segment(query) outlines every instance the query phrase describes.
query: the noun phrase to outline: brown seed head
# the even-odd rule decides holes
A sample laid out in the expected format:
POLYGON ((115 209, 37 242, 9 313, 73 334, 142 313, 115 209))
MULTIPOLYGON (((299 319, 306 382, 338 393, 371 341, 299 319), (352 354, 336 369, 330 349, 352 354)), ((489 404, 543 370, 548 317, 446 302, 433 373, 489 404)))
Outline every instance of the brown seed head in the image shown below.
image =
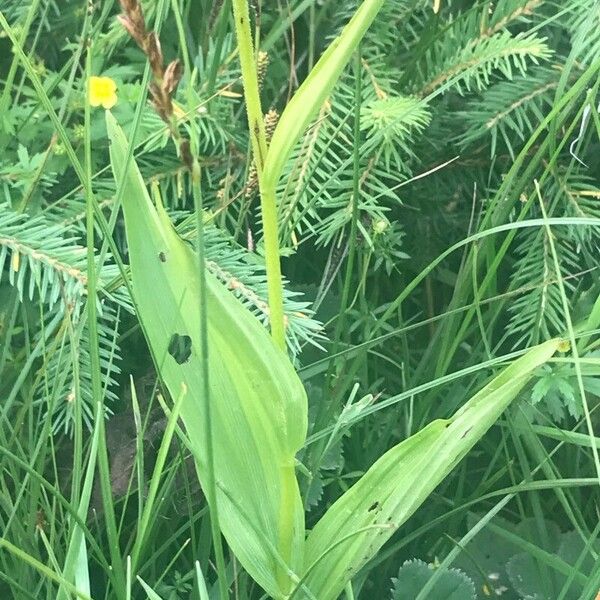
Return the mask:
POLYGON ((191 172, 193 169, 193 160, 190 148, 189 140, 183 139, 179 146, 181 155, 181 159, 183 163, 191 172))
POLYGON ((181 64, 179 60, 171 61, 164 72, 162 86, 163 90, 168 96, 170 98, 180 81, 182 74, 181 64))
POLYGON ((144 19, 140 4, 137 0, 120 0, 120 2, 124 15, 119 17, 129 33, 138 44, 139 46, 143 48, 143 43, 146 33, 146 28, 144 19), (122 18, 126 18, 129 22, 129 26, 124 24, 122 18))
POLYGON ((148 57, 153 74, 158 80, 162 80, 163 74, 163 58, 159 39, 155 32, 153 31, 148 33, 145 39, 144 50, 148 57))

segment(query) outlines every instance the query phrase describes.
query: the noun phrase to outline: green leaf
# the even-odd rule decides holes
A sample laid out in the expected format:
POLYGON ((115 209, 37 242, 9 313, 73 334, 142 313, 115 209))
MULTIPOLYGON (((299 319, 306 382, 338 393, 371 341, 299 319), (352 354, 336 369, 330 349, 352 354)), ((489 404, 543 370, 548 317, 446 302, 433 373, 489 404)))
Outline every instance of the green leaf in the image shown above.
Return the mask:
POLYGON ((436 420, 383 455, 354 486, 349 489, 325 514, 308 536, 306 550, 304 582, 318 600, 334 600, 342 591, 346 583, 370 560, 397 529, 405 522, 493 424, 528 381, 535 369, 546 362, 557 351, 559 340, 551 340, 534 348, 514 362, 489 383, 448 420, 436 420))
POLYGON ((146 593, 149 600, 163 600, 161 596, 160 596, 143 580, 138 576, 138 580, 144 589, 146 593))
POLYGON ((582 412, 581 404, 575 394, 575 388, 573 384, 574 374, 570 366, 560 366, 554 369, 546 368, 543 375, 532 388, 531 400, 534 405, 542 402, 546 411, 555 422, 560 423, 565 419, 565 407, 571 416, 576 419, 581 418, 582 412))
MULTIPOLYGON (((249 574, 273 597, 282 598, 292 585, 289 571, 299 572, 303 561, 304 514, 295 474, 295 455, 305 440, 307 424, 307 404, 305 391, 287 356, 275 346, 265 329, 211 273, 207 271, 209 376, 218 507, 222 531, 229 545, 249 574)), ((115 179, 124 183, 123 203, 134 296, 140 321, 162 378, 172 397, 178 398, 183 386, 187 393, 182 403, 181 413, 202 486, 207 484, 203 415, 201 400, 199 281, 196 257, 192 249, 178 236, 162 206, 154 208, 135 162, 124 172, 127 147, 125 136, 112 115, 107 111, 106 119, 111 145, 111 161, 115 179)))
MULTIPOLYGON (((398 577, 393 580, 394 586, 391 600, 415 600, 424 586, 435 572, 426 563, 420 560, 411 560, 405 562, 399 570, 398 577)), ((458 569, 450 569, 442 573, 428 596, 428 600, 476 600, 476 595, 474 583, 468 576, 458 569)))
POLYGON ((356 11, 354 15, 338 37, 329 46, 285 108, 273 135, 264 166, 263 183, 266 188, 274 190, 281 176, 284 166, 296 143, 304 133, 309 123, 328 96, 364 35, 384 3, 384 0, 365 0, 356 11))

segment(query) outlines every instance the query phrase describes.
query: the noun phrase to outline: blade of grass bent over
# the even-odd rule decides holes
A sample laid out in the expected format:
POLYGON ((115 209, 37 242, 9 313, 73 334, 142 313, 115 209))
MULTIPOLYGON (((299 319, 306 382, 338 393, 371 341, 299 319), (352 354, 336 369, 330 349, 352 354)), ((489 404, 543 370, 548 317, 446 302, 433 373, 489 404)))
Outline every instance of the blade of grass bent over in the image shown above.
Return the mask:
MULTIPOLYGON (((295 474, 295 455, 306 437, 307 411, 305 391, 287 356, 277 348, 264 328, 210 273, 206 272, 211 413, 214 441, 215 474, 221 529, 229 545, 249 574, 273 597, 282 598, 291 588, 290 576, 277 559, 282 559, 292 573, 301 571, 304 541, 304 514, 295 474), (279 556, 274 556, 272 548, 276 548, 279 556)), ((196 456, 201 458, 205 447, 202 404, 200 400, 201 372, 198 355, 200 323, 197 308, 199 285, 195 252, 179 238, 162 206, 153 206, 134 160, 124 173, 127 140, 113 117, 108 111, 106 117, 111 147, 111 163, 117 182, 124 180, 123 204, 134 294, 139 310, 138 316, 163 380, 173 397, 177 397, 184 382, 189 392, 182 403, 181 416, 196 456), (173 349, 177 341, 189 344, 189 355, 179 356, 173 349)), ((198 457, 196 463, 201 484, 206 484, 207 462, 198 457)))

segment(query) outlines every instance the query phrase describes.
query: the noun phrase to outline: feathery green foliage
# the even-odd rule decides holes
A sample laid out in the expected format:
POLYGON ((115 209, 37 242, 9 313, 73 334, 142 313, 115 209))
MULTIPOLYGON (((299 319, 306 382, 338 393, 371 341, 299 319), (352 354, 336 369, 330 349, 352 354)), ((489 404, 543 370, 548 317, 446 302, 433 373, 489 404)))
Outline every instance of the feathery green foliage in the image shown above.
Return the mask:
MULTIPOLYGON (((598 561, 599 444, 600 216, 600 5, 597 0, 431 0, 141 1, 145 32, 156 32, 157 46, 118 17, 138 6, 134 0, 84 6, 76 0, 1 0, 0 10, 0 597, 54 598, 71 594, 119 600, 229 597, 244 600, 291 594, 297 600, 337 594, 348 599, 402 597, 401 582, 408 575, 418 600, 434 597, 447 583, 473 581, 475 597, 594 598, 600 588, 598 561), (111 77, 117 86, 117 102, 110 110, 129 140, 117 168, 137 168, 155 205, 164 206, 163 226, 189 264, 188 278, 198 276, 194 250, 204 252, 207 280, 243 323, 249 319, 259 356, 272 367, 265 337, 272 324, 269 288, 278 287, 287 352, 308 397, 308 436, 287 449, 289 480, 300 488, 291 507, 309 536, 296 531, 293 561, 268 544, 287 546, 274 532, 277 492, 251 500, 263 480, 250 470, 254 454, 269 465, 270 413, 251 448, 239 431, 214 440, 247 467, 228 480, 231 512, 252 504, 253 517, 218 515, 228 542, 222 563, 211 536, 210 508, 200 488, 190 445, 191 395, 181 396, 179 375, 160 373, 164 360, 187 356, 187 338, 145 340, 144 314, 162 305, 165 286, 154 276, 137 299, 134 284, 144 275, 122 210, 133 198, 113 175, 104 109, 86 106, 88 75, 111 77), (502 416, 398 529, 361 531, 358 516, 343 515, 327 549, 316 540, 329 518, 373 478, 373 467, 445 421, 508 365, 555 336, 567 340, 545 365, 538 367, 502 416), (348 547, 377 533, 383 542, 355 555, 348 547), (265 178, 252 123, 264 132, 265 178), (239 53, 239 14, 248 8, 243 52, 239 53), (189 167, 190 155, 201 167, 199 186, 189 167), (282 267, 281 283, 270 271, 275 256, 282 267), (264 550, 254 562, 248 539, 264 550), (88 208, 94 211, 94 240, 90 234, 88 208), (195 207, 200 195, 204 211, 199 224, 195 207), (95 305, 98 331, 87 320, 95 305), (272 210, 264 221, 265 191, 272 210), (345 560, 350 572, 333 577, 345 560)), ((219 368, 239 369, 245 353, 232 349, 219 368)), ((446 456, 442 451, 423 466, 417 483, 434 485, 427 467, 446 456)), ((411 469, 395 467, 393 480, 409 477, 411 469)), ((164 312, 174 322, 181 312, 171 304, 164 312)), ((235 331, 237 319, 216 324, 235 331)), ((232 334, 224 339, 232 348, 241 342, 232 334)), ((152 243, 139 229, 140 246, 152 243)), ((205 468, 202 483, 211 496, 205 468)))

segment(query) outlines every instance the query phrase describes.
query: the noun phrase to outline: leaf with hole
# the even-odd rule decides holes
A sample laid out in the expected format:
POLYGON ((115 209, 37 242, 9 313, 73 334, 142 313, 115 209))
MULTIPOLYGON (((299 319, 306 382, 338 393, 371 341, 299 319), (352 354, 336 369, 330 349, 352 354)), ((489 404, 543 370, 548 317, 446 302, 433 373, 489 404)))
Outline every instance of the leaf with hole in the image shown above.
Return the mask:
MULTIPOLYGON (((273 597, 282 598, 291 588, 291 573, 301 571, 304 541, 304 513, 295 474, 295 455, 305 440, 307 424, 307 404, 305 391, 287 356, 275 346, 264 327, 211 273, 207 271, 208 362, 218 508, 222 532, 244 568, 273 597)), ((111 162, 117 185, 124 184, 123 204, 134 294, 140 321, 162 379, 175 399, 184 382, 188 392, 182 404, 181 414, 202 485, 207 483, 208 471, 205 459, 204 418, 201 399, 199 282, 196 253, 177 235, 163 206, 153 206, 136 164, 132 160, 126 172, 127 140, 113 116, 107 112, 106 120, 111 144, 111 162)))
POLYGON ((505 369, 458 410, 450 419, 433 421, 416 434, 386 452, 367 472, 364 476, 333 504, 308 535, 306 548, 304 582, 318 600, 335 600, 348 582, 372 559, 387 540, 415 511, 493 424, 530 379, 536 368, 545 363, 557 350, 560 340, 551 340, 532 349, 505 369))

